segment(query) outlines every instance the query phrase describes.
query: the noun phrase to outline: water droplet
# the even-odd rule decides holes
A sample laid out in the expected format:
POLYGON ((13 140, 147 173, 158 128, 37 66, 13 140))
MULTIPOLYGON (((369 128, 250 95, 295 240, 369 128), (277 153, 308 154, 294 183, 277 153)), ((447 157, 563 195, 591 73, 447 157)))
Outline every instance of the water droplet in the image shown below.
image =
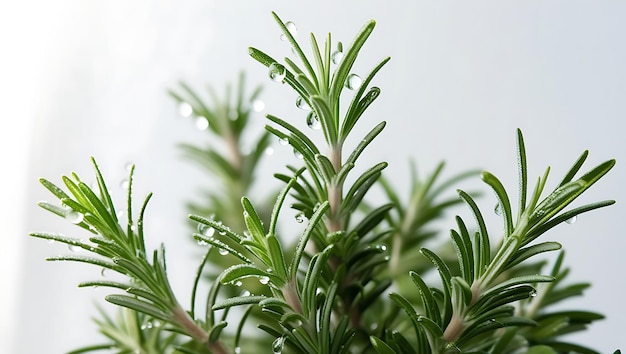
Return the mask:
POLYGON ((244 290, 241 294, 241 296, 251 296, 251 295, 250 291, 246 290, 244 290))
POLYGON ((243 285, 242 281, 236 281, 233 285, 237 287, 241 287, 243 285))
POLYGON ((334 64, 339 64, 343 57, 343 52, 341 51, 336 51, 331 55, 331 59, 334 64))
POLYGON ((239 346, 235 347, 234 352, 236 354, 241 354, 241 347, 237 347, 239 346))
POLYGON ((305 99, 300 96, 298 96, 296 100, 296 106, 300 109, 305 110, 309 110, 311 109, 309 105, 306 101, 305 99))
POLYGON ((378 327, 378 323, 375 323, 375 322, 371 324, 370 327, 371 330, 376 330, 378 327))
POLYGON ((267 147, 264 152, 266 156, 267 155, 270 156, 274 154, 274 150, 275 151, 273 147, 267 147))
POLYGON ((47 239, 48 243, 52 244, 56 242, 54 239, 48 239, 48 241, 47 239))
POLYGON ((296 214, 295 218, 297 223, 302 223, 306 220, 306 216, 302 213, 301 212, 297 214, 296 214))
POLYGON ((323 288, 319 287, 317 288, 316 289, 316 295, 318 295, 324 293, 324 292, 323 288))
POLYGON ((362 81, 361 77, 355 74, 350 74, 347 78, 345 83, 345 87, 351 90, 355 90, 359 88, 361 86, 362 82, 362 81))
POLYGON ((70 244, 69 243, 68 248, 71 252, 79 252, 81 248, 77 245, 70 244))
POLYGON ((179 112, 180 115, 184 117, 188 117, 193 113, 193 109, 191 105, 189 103, 185 102, 181 102, 178 108, 179 112))
POLYGON ((209 237, 214 235, 215 231, 216 230, 212 227, 208 225, 202 224, 198 224, 198 229, 199 233, 209 237))
POLYGON ((269 70, 268 72, 270 79, 276 82, 282 82, 286 76, 286 70, 284 66, 278 63, 274 63, 269 66, 269 70))
POLYGON ((377 245, 376 248, 384 252, 387 250, 387 246, 383 244, 379 245, 377 245))
POLYGON ((209 122, 207 118, 202 116, 198 116, 195 120, 195 124, 197 129, 202 131, 208 129, 209 125, 209 122))
POLYGON ((209 244, 205 241, 206 240, 201 239, 199 239, 198 238, 197 243, 199 246, 205 246, 209 244))
POLYGON ((298 159, 302 160, 303 158, 303 154, 299 151, 295 149, 293 151, 295 157, 298 159))
POLYGON ((126 162, 128 163, 125 163, 124 168, 126 170, 130 172, 134 165, 134 163, 130 162, 126 162))
POLYGON ((267 285, 268 284, 270 279, 268 279, 270 278, 266 276, 263 276, 259 277, 259 282, 264 285, 267 285))
POLYGON ((108 268, 102 268, 100 273, 102 277, 106 277, 107 269, 108 268))
POLYGON ((120 182, 120 186, 123 190, 127 190, 128 189, 130 184, 128 180, 126 179, 125 179, 120 182))
POLYGON ((497 215, 501 216, 503 212, 502 210, 502 206, 500 202, 499 202, 495 204, 494 209, 494 213, 497 215))
POLYGON ((253 100, 252 105, 253 111, 258 112, 262 111, 265 107, 265 103, 261 100, 258 99, 254 101, 253 100))
POLYGON ((279 138, 278 142, 279 142, 280 145, 287 145, 289 142, 288 138, 279 138))
MULTIPOLYGON (((287 22, 285 22, 285 26, 289 32, 293 37, 296 37, 297 35, 297 30, 296 26, 293 22, 289 21, 287 22)), ((286 41, 288 40, 286 35, 285 34, 281 34, 280 37, 281 41, 286 41)))
POLYGON ((297 36, 297 29, 295 23, 289 21, 285 23, 285 26, 291 34, 293 37, 297 36))
POLYGON ((247 230, 244 230, 243 232, 243 236, 248 239, 251 239, 252 237, 251 233, 247 230))
POLYGON ((239 116, 239 112, 238 111, 233 109, 229 111, 228 116, 229 119, 234 121, 235 119, 236 121, 239 116))
POLYGON ((537 296, 537 292, 536 290, 532 290, 531 292, 530 290, 529 296, 533 298, 537 296))
POLYGON ((74 224, 80 224, 84 219, 84 214, 74 210, 71 210, 66 213, 65 218, 69 221, 74 224))
POLYGON ((283 335, 275 340, 274 341, 272 345, 273 353, 276 354, 280 354, 282 351, 284 347, 284 343, 285 339, 283 335))
POLYGON ((149 329, 153 328, 153 323, 149 321, 147 322, 140 327, 143 330, 149 329))
POLYGON ((318 130, 321 129, 321 123, 318 117, 314 112, 310 112, 307 117, 307 120, 306 120, 308 127, 314 130, 318 130))
POLYGON ((220 255, 224 256, 229 254, 229 252, 225 249, 220 248, 218 251, 220 255))
POLYGON ((289 321, 289 324, 294 328, 301 327, 303 325, 302 321, 298 318, 297 318, 294 320, 289 321))
POLYGON ((570 224, 574 224, 577 220, 577 216, 576 215, 564 221, 567 223, 570 224))

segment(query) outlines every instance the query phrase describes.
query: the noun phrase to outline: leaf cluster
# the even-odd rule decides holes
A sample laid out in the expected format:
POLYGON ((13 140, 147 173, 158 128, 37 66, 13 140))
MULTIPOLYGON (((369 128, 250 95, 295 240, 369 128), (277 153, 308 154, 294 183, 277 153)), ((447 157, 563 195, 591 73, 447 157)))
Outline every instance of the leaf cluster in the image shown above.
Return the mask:
MULTIPOLYGON (((88 263, 120 274, 125 281, 89 281, 79 286, 104 286, 122 292, 106 296, 106 300, 129 310, 116 320, 104 315, 98 326, 110 342, 75 350, 75 354, 113 347, 123 352, 224 353, 270 345, 274 353, 515 353, 525 350, 531 353, 595 352, 590 348, 570 343, 561 336, 582 330, 603 316, 589 311, 552 311, 549 306, 582 293, 588 283, 562 285, 569 269, 563 267, 563 252, 547 276, 536 256, 563 248, 559 242, 537 240, 552 228, 583 213, 611 205, 611 199, 564 210, 614 167, 615 160, 608 160, 578 176, 589 153, 583 153, 552 191, 545 193, 550 168, 529 188, 526 153, 521 130, 517 134, 519 193, 516 211, 502 182, 488 171, 479 175, 498 200, 496 211, 502 218, 501 239, 494 239, 473 193, 458 190, 458 198, 447 198, 445 192, 459 181, 478 174, 472 170, 440 182, 443 163, 422 182, 414 171, 408 201, 403 201, 392 182, 382 177, 386 162, 363 167, 361 156, 385 127, 385 121, 377 124, 348 151, 345 147, 359 120, 382 91, 371 82, 389 58, 382 59, 363 79, 351 71, 376 23, 368 21, 348 47, 338 42, 334 51, 330 33, 321 47, 311 33, 312 61, 305 53, 295 37, 294 24, 272 15, 300 63, 286 57, 281 63, 257 48, 248 49, 252 58, 267 67, 269 77, 295 90, 297 106, 308 109, 307 123, 314 131, 306 133, 285 119, 269 115, 265 133, 255 142, 257 149, 248 154, 242 153, 243 133, 249 122, 250 108, 245 99, 242 77, 235 99, 219 100, 213 92, 213 105, 204 103, 194 91, 181 82, 181 93, 169 92, 180 103, 190 104, 192 113, 207 121, 214 136, 228 147, 224 152, 211 145, 205 149, 184 145, 186 153, 223 181, 224 190, 208 192, 208 206, 194 209, 202 212, 189 217, 199 228, 192 236, 206 251, 196 273, 189 310, 183 309, 170 286, 163 247, 148 253, 144 241, 143 218, 150 196, 144 201, 137 220, 132 219, 132 168, 129 177, 126 223, 123 227, 98 166, 92 158, 96 176, 96 187, 89 187, 74 173, 62 178, 67 192, 44 178, 40 181, 62 204, 40 203, 41 207, 72 222, 92 234, 88 241, 47 233, 35 233, 31 236, 68 244, 91 253, 95 256, 60 256, 49 260, 88 263), (260 159, 272 135, 292 146, 303 166, 287 166, 287 172, 274 174, 284 184, 268 216, 246 196, 260 159), (466 204, 474 220, 473 226, 457 215, 450 237, 454 257, 423 247, 424 241, 436 235, 428 226, 454 205, 466 204), (303 227, 293 245, 279 227, 289 201, 303 227), (373 204, 366 198, 374 185, 380 185, 390 201, 373 204), (211 265, 215 268, 200 312, 200 285, 211 265), (430 286, 424 275, 434 268, 441 282, 430 286), (261 331, 257 337, 246 332, 251 322, 261 331), (318 126, 324 141, 318 144, 313 137, 318 126)), ((258 88, 250 97, 250 102, 258 97, 258 88)))

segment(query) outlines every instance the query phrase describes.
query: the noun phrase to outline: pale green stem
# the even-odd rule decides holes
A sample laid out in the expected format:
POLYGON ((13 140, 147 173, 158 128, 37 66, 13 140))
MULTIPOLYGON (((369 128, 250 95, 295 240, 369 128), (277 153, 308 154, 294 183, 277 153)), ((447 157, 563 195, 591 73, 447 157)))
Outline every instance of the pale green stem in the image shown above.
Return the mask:
POLYGON ((178 304, 172 311, 172 317, 173 321, 182 327, 188 335, 198 342, 202 344, 213 353, 220 354, 227 354, 228 352, 220 342, 209 342, 209 337, 205 330, 196 324, 195 322, 184 309, 183 310, 178 304))
MULTIPOLYGON (((330 209, 330 215, 327 223, 328 231, 331 232, 341 231, 344 227, 343 222, 341 219, 340 210, 342 200, 343 186, 343 182, 336 185, 328 185, 328 198, 330 209)), ((337 172, 341 169, 342 163, 342 144, 338 144, 330 148, 329 158, 334 168, 335 172, 337 172)))

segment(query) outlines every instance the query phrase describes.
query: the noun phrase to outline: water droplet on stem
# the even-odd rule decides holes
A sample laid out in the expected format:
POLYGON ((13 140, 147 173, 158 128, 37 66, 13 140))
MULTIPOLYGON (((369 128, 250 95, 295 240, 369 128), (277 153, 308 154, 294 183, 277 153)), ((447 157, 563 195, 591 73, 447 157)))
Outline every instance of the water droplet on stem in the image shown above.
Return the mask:
POLYGON ((564 221, 569 224, 574 224, 577 220, 577 216, 576 215, 564 221))

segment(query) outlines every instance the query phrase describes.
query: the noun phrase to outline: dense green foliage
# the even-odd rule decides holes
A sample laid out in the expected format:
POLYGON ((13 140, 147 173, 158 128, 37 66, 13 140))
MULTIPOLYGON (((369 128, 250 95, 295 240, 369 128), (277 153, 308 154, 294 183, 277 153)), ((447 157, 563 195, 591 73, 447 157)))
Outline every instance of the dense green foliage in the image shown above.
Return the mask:
POLYGON ((296 93, 295 104, 306 111, 307 132, 297 128, 302 124, 267 114, 269 124, 250 153, 243 153, 243 131, 249 123, 251 107, 260 90, 246 96, 242 78, 232 101, 229 88, 223 101, 214 94, 210 105, 185 84, 169 93, 179 104, 188 104, 196 117, 206 119, 214 141, 207 149, 184 144, 186 154, 223 182, 221 188, 207 191, 207 201, 193 204, 190 219, 199 229, 193 236, 206 252, 195 279, 190 307, 184 308, 169 285, 164 246, 152 251, 145 248, 143 218, 149 194, 135 220, 132 208, 132 168, 129 177, 126 223, 120 221, 105 182, 94 159, 97 187, 91 188, 75 174, 61 178, 67 191, 42 178, 41 183, 61 201, 61 206, 43 202, 39 206, 67 219, 91 234, 88 240, 35 232, 32 236, 66 243, 93 253, 93 257, 75 256, 54 257, 49 260, 86 262, 123 275, 126 282, 90 281, 79 285, 107 287, 117 291, 105 299, 126 309, 115 319, 103 314, 98 324, 107 342, 74 351, 79 353, 111 348, 120 353, 227 353, 266 352, 321 353, 596 353, 593 349, 567 342, 562 335, 583 330, 603 315, 587 311, 552 311, 550 306, 582 293, 590 284, 567 284, 563 252, 550 268, 536 256, 563 248, 559 243, 547 239, 552 228, 585 212, 614 204, 608 200, 565 209, 615 165, 611 159, 580 174, 588 152, 584 152, 553 190, 547 190, 549 169, 531 185, 522 133, 517 131, 517 155, 519 170, 519 194, 516 208, 501 181, 487 171, 479 175, 496 197, 503 225, 488 226, 473 194, 459 190, 457 199, 449 189, 461 180, 479 176, 472 171, 441 181, 443 163, 423 181, 415 174, 407 202, 389 179, 382 177, 386 162, 363 167, 361 156, 386 125, 384 121, 373 126, 365 136, 352 137, 362 115, 382 92, 371 83, 390 58, 383 58, 363 79, 351 71, 376 23, 367 22, 350 45, 334 44, 329 33, 321 46, 311 33, 312 60, 305 55, 295 36, 294 24, 273 16, 300 63, 286 57, 282 62, 255 48, 248 49, 252 58, 268 68, 271 80, 286 84, 296 93), (259 163, 272 135, 291 146, 302 163, 274 176, 284 184, 271 209, 247 198, 259 163), (471 225, 458 215, 449 236, 455 254, 422 247, 425 241, 437 235, 430 222, 440 219, 449 207, 465 203, 475 219, 471 225), (297 236, 281 234, 280 225, 288 201, 305 227, 297 236), (367 199, 373 186, 380 186, 388 200, 367 199), (438 273, 441 283, 432 285, 422 276, 432 270, 438 273), (197 284, 210 281, 210 290, 202 297, 197 284), (346 141, 356 141, 352 150, 346 149, 346 141), (252 335, 248 326, 259 328, 252 335))

